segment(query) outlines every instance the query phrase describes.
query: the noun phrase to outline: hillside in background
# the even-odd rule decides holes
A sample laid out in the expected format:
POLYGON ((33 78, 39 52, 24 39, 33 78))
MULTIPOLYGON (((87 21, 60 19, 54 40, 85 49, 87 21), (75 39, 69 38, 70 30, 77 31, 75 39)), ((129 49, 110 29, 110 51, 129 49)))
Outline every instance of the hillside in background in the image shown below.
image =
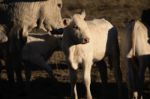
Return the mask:
POLYGON ((97 18, 101 18, 103 17, 107 19, 113 23, 115 25, 119 27, 125 26, 124 25, 124 23, 129 21, 131 19, 140 19, 140 17, 142 13, 142 11, 147 9, 150 8, 150 0, 63 0, 63 3, 64 7, 62 13, 64 17, 67 17, 73 14, 74 13, 79 12, 82 10, 80 9, 85 9, 87 13, 87 17, 88 19, 97 18))

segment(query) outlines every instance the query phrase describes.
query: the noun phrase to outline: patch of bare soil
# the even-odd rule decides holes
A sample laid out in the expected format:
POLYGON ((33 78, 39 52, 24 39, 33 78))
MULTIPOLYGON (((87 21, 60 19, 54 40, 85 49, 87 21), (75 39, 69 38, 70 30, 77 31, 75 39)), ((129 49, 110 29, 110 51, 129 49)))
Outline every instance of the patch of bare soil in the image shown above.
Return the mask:
MULTIPOLYGON (((49 79, 47 74, 45 71, 37 70, 33 71, 32 74, 32 78, 30 82, 25 82, 25 80, 22 84, 16 83, 12 86, 10 86, 8 81, 7 80, 6 72, 4 69, 1 74, 2 79, 0 81, 0 99, 70 99, 70 88, 69 73, 67 67, 61 65, 59 66, 58 64, 58 68, 56 65, 51 67, 53 67, 53 73, 56 79, 55 80, 49 79)), ((107 82, 109 82, 108 85, 103 86, 100 81, 98 69, 95 66, 92 71, 92 78, 91 89, 94 99, 117 99, 117 86, 116 84, 113 76, 112 73, 109 73, 109 78, 113 78, 107 82)), ((79 78, 77 86, 78 92, 80 98, 78 99, 86 99, 85 96, 85 88, 83 83, 82 80, 81 73, 82 75, 82 70, 80 70, 78 71, 79 75, 78 76, 79 78)), ((144 98, 142 99, 149 99, 150 97, 150 82, 146 80, 145 84, 144 98)), ((127 99, 127 87, 125 83, 122 86, 122 98, 120 99, 127 99)))

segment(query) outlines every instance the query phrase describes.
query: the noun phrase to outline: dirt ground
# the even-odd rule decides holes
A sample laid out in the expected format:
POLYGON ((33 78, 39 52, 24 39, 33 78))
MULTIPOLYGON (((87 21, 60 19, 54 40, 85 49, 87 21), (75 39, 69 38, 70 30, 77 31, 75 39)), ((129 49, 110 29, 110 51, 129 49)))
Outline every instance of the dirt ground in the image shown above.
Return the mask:
MULTIPOLYGON (((3 70, 1 74, 0 87, 0 99, 70 99, 70 88, 69 73, 67 67, 62 65, 58 65, 54 64, 56 65, 52 65, 53 69, 53 73, 55 78, 57 79, 53 80, 52 80, 48 78, 48 74, 45 71, 41 70, 34 70, 32 73, 32 77, 30 82, 25 82, 25 81, 21 84, 19 84, 17 83, 12 86, 10 86, 7 80, 6 71, 7 70, 3 70)), ((92 72, 92 78, 91 89, 94 99, 117 99, 117 86, 114 79, 113 75, 113 71, 109 71, 108 79, 108 85, 107 85, 104 87, 101 83, 100 77, 99 76, 99 72, 97 68, 98 67, 93 67, 92 72)), ((78 92, 80 98, 78 99, 86 99, 85 96, 85 89, 81 75, 82 74, 82 70, 79 70, 78 73, 78 82, 77 86, 78 92)), ((149 99, 150 97, 150 81, 148 77, 146 81, 145 80, 144 93, 144 98, 142 99, 149 99)), ((127 87, 125 81, 122 85, 122 99, 127 99, 127 87)))
MULTIPOLYGON (((55 63, 55 66, 53 66, 53 72, 56 79, 57 80, 51 80, 47 78, 47 73, 44 71, 40 70, 36 70, 32 72, 32 81, 28 83, 24 81, 21 85, 17 83, 12 86, 10 86, 7 80, 6 73, 4 69, 0 75, 1 76, 0 85, 0 99, 70 99, 70 88, 69 73, 67 67, 63 67, 63 66, 58 64, 61 62, 66 60, 64 60, 64 56, 62 53, 58 53, 60 54, 55 55, 50 59, 51 63, 55 63)), ((85 9, 87 15, 86 19, 101 18, 105 18, 108 20, 118 28, 120 44, 121 44, 122 40, 123 40, 125 31, 125 26, 128 21, 132 19, 140 19, 143 10, 148 9, 150 8, 150 0, 63 0, 63 4, 64 6, 62 10, 63 17, 69 17, 73 14, 81 11, 81 9, 85 9)), ((91 89, 94 99, 117 99, 117 86, 115 82, 115 80, 113 76, 113 70, 108 69, 108 83, 105 87, 101 85, 100 75, 98 70, 96 66, 92 70, 92 80, 91 89)), ((80 99, 85 99, 85 88, 83 83, 81 73, 82 75, 82 70, 78 70, 78 78, 79 78, 77 86, 80 99)), ((144 95, 143 99, 150 99, 150 78, 149 73, 146 73, 145 78, 146 79, 144 87, 144 95)), ((122 85, 123 89, 122 91, 123 95, 121 99, 127 99, 127 88, 125 81, 124 84, 122 85)), ((121 66, 122 72, 124 72, 124 63, 121 57, 121 66)), ((124 50, 124 48, 120 45, 121 55, 124 50)), ((123 74, 124 82, 126 74, 124 73, 123 74)))

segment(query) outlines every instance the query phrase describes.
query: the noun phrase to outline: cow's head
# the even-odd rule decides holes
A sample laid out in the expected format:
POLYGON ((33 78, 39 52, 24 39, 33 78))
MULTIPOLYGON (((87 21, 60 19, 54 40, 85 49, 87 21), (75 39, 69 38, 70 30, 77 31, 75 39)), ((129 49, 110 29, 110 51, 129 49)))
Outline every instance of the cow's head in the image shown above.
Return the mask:
POLYGON ((64 27, 63 22, 63 20, 61 14, 62 4, 62 0, 51 0, 47 1, 47 4, 45 4, 44 8, 43 6, 43 11, 45 18, 43 23, 44 27, 47 31, 51 31, 62 28, 64 27))
POLYGON ((77 14, 73 15, 72 19, 71 20, 68 24, 67 28, 66 26, 65 32, 69 33, 66 35, 71 35, 69 36, 73 39, 70 40, 72 40, 76 43, 80 44, 84 44, 89 43, 90 39, 89 38, 89 31, 88 26, 85 20, 85 17, 86 15, 84 10, 81 14, 77 14))

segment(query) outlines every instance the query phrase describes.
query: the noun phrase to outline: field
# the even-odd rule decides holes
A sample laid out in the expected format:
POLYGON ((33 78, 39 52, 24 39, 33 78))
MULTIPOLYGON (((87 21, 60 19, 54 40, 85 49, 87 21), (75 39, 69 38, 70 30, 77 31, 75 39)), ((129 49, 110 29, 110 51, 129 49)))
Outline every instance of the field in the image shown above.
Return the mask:
MULTIPOLYGON (((6 79, 6 72, 4 69, 1 74, 2 80, 0 80, 0 99, 70 99, 70 88, 69 73, 67 67, 64 65, 56 64, 51 66, 53 66, 53 72, 56 79, 54 80, 52 80, 48 78, 47 79, 48 75, 45 71, 41 70, 34 70, 32 73, 32 78, 31 82, 24 82, 21 85, 17 83, 12 86, 11 87, 6 79)), ((91 89, 94 99, 117 99, 117 86, 114 79, 112 70, 109 72, 108 85, 107 85, 104 87, 101 83, 101 82, 98 70, 96 66, 94 66, 92 70, 92 78, 91 89)), ((85 88, 83 83, 82 80, 81 73, 82 75, 82 70, 79 70, 78 73, 78 77, 79 79, 77 85, 78 93, 80 98, 78 99, 86 99, 85 96, 85 88)), ((147 79, 145 83, 144 90, 144 98, 142 99, 149 99, 150 95, 150 89, 149 78, 146 77, 147 79)), ((122 90, 123 98, 121 99, 127 99, 127 87, 125 81, 122 85, 122 90)))
MULTIPOLYGON (((132 19, 139 19, 139 21, 142 14, 142 11, 150 8, 150 0, 63 0, 63 4, 64 6, 62 10, 62 16, 65 17, 69 17, 75 13, 80 13, 81 9, 85 9, 87 15, 86 19, 101 18, 105 18, 110 21, 110 22, 116 26, 119 32, 119 37, 121 56, 121 67, 123 74, 123 78, 124 82, 123 87, 123 94, 124 98, 122 99, 127 99, 126 72, 125 74, 126 66, 124 65, 124 61, 122 57, 124 50, 122 43, 124 40, 124 34, 126 30, 125 26, 126 26, 127 22, 131 20, 132 19)), ((24 83, 25 84, 20 87, 19 83, 14 85, 15 88, 10 87, 7 81, 6 72, 4 69, 1 74, 0 89, 0 99, 70 99, 70 87, 69 74, 68 69, 64 62, 65 62, 64 54, 61 52, 55 52, 48 62, 52 64, 54 76, 55 76, 56 80, 53 81, 47 78, 47 74, 45 71, 41 70, 36 70, 32 72, 32 81, 29 83, 24 82, 24 83)), ((98 67, 94 65, 92 71, 92 81, 91 88, 94 99, 116 99, 117 95, 117 86, 116 86, 114 77, 113 73, 113 69, 111 69, 108 65, 108 80, 109 84, 104 88, 101 84, 100 75, 98 69, 98 67)), ((82 82, 82 71, 81 68, 78 72, 78 87, 80 99, 85 99, 85 90, 84 86, 82 82)), ((146 78, 144 89, 145 89, 144 94, 144 98, 142 99, 149 99, 150 97, 150 76, 148 72, 148 70, 145 74, 145 80, 146 78)))

